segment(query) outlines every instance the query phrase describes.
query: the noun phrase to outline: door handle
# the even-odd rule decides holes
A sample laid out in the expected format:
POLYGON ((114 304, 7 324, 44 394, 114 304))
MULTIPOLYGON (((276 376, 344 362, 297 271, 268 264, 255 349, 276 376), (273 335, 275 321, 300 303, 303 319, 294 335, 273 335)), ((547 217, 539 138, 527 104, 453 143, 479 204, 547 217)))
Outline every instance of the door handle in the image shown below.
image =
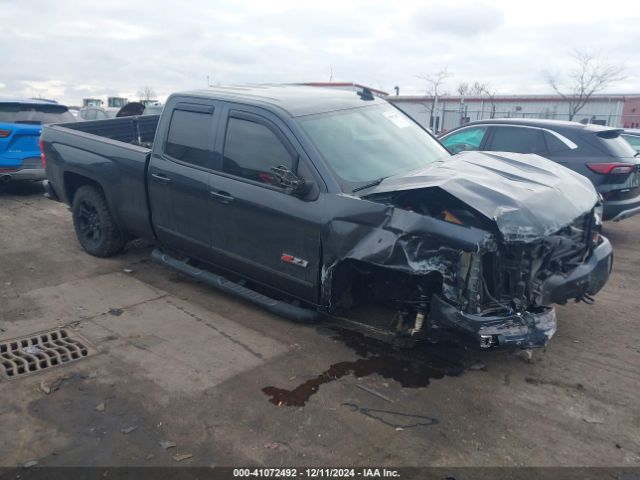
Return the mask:
POLYGON ((172 180, 170 178, 163 174, 156 173, 152 173, 152 178, 156 181, 160 183, 165 183, 163 184, 171 183, 172 180))
POLYGON ((234 199, 235 198, 228 193, 223 191, 210 191, 211 196, 218 201, 222 203, 227 204, 233 201, 234 199))

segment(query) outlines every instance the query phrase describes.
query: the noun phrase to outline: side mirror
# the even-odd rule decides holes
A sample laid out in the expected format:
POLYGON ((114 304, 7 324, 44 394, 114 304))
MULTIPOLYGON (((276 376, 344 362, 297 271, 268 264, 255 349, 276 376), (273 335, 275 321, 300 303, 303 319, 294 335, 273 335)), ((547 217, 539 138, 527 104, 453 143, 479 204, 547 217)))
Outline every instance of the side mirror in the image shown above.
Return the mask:
POLYGON ((303 178, 299 177, 288 168, 285 166, 281 165, 276 167, 270 167, 276 183, 284 189, 286 193, 298 196, 302 196, 308 193, 312 187, 312 183, 307 181, 303 178))

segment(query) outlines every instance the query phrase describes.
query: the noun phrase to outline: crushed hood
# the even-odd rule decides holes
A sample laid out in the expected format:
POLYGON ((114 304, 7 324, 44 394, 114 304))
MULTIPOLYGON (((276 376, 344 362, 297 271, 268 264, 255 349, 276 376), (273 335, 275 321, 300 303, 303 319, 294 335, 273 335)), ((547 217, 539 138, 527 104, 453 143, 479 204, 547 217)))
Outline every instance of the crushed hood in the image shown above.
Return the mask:
POLYGON ((367 197, 388 192, 433 188, 439 188, 454 196, 484 216, 494 221, 506 241, 530 241, 556 232, 593 208, 599 198, 589 179, 539 155, 498 152, 463 152, 426 168, 406 175, 390 177, 368 192, 367 197))

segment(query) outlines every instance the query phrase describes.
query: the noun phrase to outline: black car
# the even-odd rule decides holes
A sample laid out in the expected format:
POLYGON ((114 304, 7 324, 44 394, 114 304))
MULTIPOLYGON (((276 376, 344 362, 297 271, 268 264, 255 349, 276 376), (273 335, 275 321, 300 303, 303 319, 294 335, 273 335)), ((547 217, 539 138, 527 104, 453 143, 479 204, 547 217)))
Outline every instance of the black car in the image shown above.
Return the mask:
POLYGON ((640 212, 640 156, 622 136, 624 130, 596 125, 586 125, 575 122, 529 119, 492 119, 469 123, 452 130, 441 136, 440 140, 449 151, 454 154, 468 150, 495 151, 535 154, 548 158, 589 178, 604 199, 603 219, 617 221, 631 216, 640 212))

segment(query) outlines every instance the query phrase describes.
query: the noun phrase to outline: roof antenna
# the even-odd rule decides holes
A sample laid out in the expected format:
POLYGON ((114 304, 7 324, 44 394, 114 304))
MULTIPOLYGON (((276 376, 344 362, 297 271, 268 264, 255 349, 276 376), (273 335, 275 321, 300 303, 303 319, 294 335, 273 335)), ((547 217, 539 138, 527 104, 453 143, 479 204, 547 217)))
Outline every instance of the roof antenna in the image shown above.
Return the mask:
POLYGON ((370 89, 366 87, 363 87, 361 91, 357 91, 357 95, 360 96, 361 99, 365 101, 371 101, 375 99, 370 89))

